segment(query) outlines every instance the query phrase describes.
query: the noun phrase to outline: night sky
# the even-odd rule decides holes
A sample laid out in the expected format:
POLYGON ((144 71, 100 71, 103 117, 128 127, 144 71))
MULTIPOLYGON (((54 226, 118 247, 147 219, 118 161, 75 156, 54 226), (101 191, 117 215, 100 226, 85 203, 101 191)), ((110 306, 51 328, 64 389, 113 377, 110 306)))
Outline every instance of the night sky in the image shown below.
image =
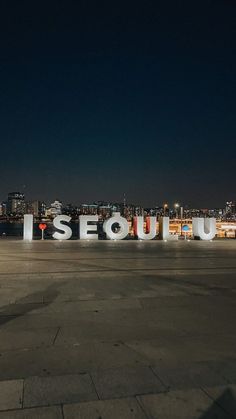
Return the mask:
POLYGON ((0 10, 0 135, 1 141, 0 200, 6 200, 8 191, 24 191, 28 199, 42 199, 51 202, 58 198, 65 202, 79 203, 100 200, 122 202, 124 192, 128 202, 147 206, 162 205, 165 200, 171 205, 177 201, 184 205, 206 208, 223 206, 226 200, 236 200, 235 176, 236 153, 236 4, 233 0, 209 1, 106 1, 18 1, 2 0, 0 10))

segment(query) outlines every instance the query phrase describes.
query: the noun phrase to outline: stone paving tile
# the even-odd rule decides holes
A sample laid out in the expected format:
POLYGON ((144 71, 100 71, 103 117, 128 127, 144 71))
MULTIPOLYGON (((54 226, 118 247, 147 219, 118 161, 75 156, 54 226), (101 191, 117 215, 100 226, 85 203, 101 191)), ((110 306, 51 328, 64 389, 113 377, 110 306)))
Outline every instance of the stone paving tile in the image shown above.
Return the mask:
POLYGON ((121 307, 120 310, 109 310, 109 316, 107 311, 103 311, 96 310, 87 312, 83 311, 76 314, 72 311, 66 313, 61 313, 57 312, 53 313, 46 313, 22 316, 18 316, 14 321, 9 322, 9 330, 15 330, 48 327, 57 327, 61 326, 65 328, 65 336, 68 329, 78 328, 77 335, 81 334, 81 336, 89 337, 94 334, 92 327, 99 330, 99 328, 103 327, 103 338, 107 328, 114 329, 113 333, 121 328, 128 331, 134 334, 135 330, 147 330, 151 333, 155 334, 160 333, 167 334, 171 333, 177 335, 181 334, 181 325, 177 328, 173 321, 173 316, 167 314, 165 320, 158 317, 158 312, 155 310, 129 309, 125 309, 121 307), (137 323, 139 326, 137 329, 137 323))
POLYGON ((81 404, 65 405, 63 407, 64 415, 64 419, 96 419, 100 418, 105 419, 147 419, 145 414, 137 402, 135 398, 126 398, 124 399, 102 400, 91 402, 79 403, 81 404))
POLYGON ((225 412, 211 399, 202 391, 199 388, 194 390, 174 391, 158 394, 140 396, 138 399, 143 407, 148 417, 154 419, 226 419, 230 419, 230 416, 225 412))
POLYGON ((8 381, 0 381, 0 410, 3 410, 14 409, 22 407, 23 389, 23 380, 12 380, 8 381))
MULTIPOLYGON (((150 298, 140 298, 139 300, 143 308, 148 309, 159 309, 165 312, 169 310, 169 308, 177 308, 181 310, 186 307, 192 310, 198 310, 201 305, 201 310, 208 311, 210 310, 212 313, 212 307, 218 307, 222 305, 232 306, 235 304, 234 300, 234 296, 230 293, 226 296, 218 295, 198 295, 170 296, 169 294, 166 296, 161 296, 150 298)), ((195 278, 200 282, 199 281, 199 277, 195 278)), ((165 281, 165 279, 162 280, 165 281)))
POLYGON ((96 325, 96 323, 92 324, 87 323, 87 326, 84 325, 80 327, 79 326, 69 327, 71 326, 61 328, 55 343, 56 346, 67 345, 71 345, 87 343, 92 342, 102 341, 119 342, 117 341, 125 342, 130 339, 133 340, 145 340, 149 338, 157 339, 167 335, 176 334, 176 331, 162 330, 158 330, 147 325, 140 325, 139 327, 127 324, 125 325, 110 325, 106 326, 101 323, 96 325))
POLYGON ((44 407, 25 409, 0 412, 0 419, 64 419, 62 414, 62 410, 61 407, 53 406, 51 407, 44 407))
POLYGON ((212 370, 216 371, 219 375, 220 374, 226 379, 227 383, 236 384, 236 359, 225 359, 217 362, 209 361, 208 364, 212 370))
POLYGON ((92 373, 92 378, 96 388, 99 398, 104 399, 124 397, 133 396, 139 394, 154 393, 158 392, 165 391, 165 388, 158 378, 157 378, 149 367, 141 366, 135 367, 126 367, 103 370, 98 372, 92 373))
MULTIPOLYGON (((138 340, 134 340, 130 339, 129 341, 125 341, 125 343, 128 347, 132 349, 139 354, 145 357, 149 363, 149 365, 151 364, 158 363, 156 364, 162 363, 163 359, 165 360, 166 354, 166 347, 167 343, 166 342, 165 337, 162 336, 155 339, 138 340)), ((170 360, 168 358, 168 364, 170 360)), ((174 363, 176 363, 176 360, 174 360, 174 363)), ((179 341, 176 338, 177 342, 179 341)))
POLYGON ((29 376, 44 376, 53 375, 74 374, 78 373, 125 366, 147 365, 147 360, 127 346, 117 342, 113 343, 106 342, 100 343, 93 343, 83 344, 76 346, 55 346, 45 347, 27 350, 12 351, 4 353, 0 356, 0 380, 19 378, 25 378, 29 376))
POLYGON ((11 330, 2 328, 0 331, 0 350, 2 351, 20 349, 33 348, 37 347, 42 346, 52 345, 55 337, 58 330, 57 328, 50 328, 44 327, 46 328, 34 329, 25 329, 16 330, 18 329, 11 330))
POLYGON ((23 406, 27 407, 44 406, 56 404, 71 403, 83 401, 97 400, 97 395, 96 393, 90 377, 88 374, 80 374, 78 375, 68 375, 49 377, 33 377, 25 379, 24 390, 24 395, 23 406))
MULTIPOLYGON (((40 314, 19 316, 13 317, 15 316, 9 316, 7 321, 4 325, 4 331, 11 333, 17 333, 15 332, 21 333, 21 331, 29 331, 33 330, 37 333, 42 329, 54 329, 59 327, 64 324, 66 326, 70 321, 69 319, 65 320, 65 315, 58 313, 49 313, 47 314, 40 314)), ((74 318, 73 322, 74 320, 75 325, 79 326, 80 321, 74 318)), ((2 318, 1 316, 0 323, 2 318)))
POLYGON ((55 344, 58 345, 80 343, 90 341, 103 341, 107 340, 112 341, 121 341, 147 339, 154 339, 164 336, 180 336, 187 335, 180 329, 178 329, 171 323, 166 324, 160 321, 150 312, 148 313, 143 310, 115 310, 109 312, 109 317, 107 312, 101 313, 83 313, 76 319, 69 321, 64 319, 64 324, 61 329, 55 344))
POLYGON ((142 355, 147 357, 150 363, 159 366, 160 361, 166 364, 171 363, 171 364, 199 362, 212 360, 213 361, 220 361, 235 356, 236 338, 233 333, 222 336, 212 335, 209 336, 205 335, 186 336, 162 335, 160 339, 133 340, 131 339, 125 341, 126 345, 130 347, 142 355))
POLYGON ((208 367, 207 363, 197 363, 184 367, 182 366, 173 368, 160 366, 158 367, 152 367, 155 373, 161 380, 166 386, 172 390, 177 389, 188 389, 200 387, 204 385, 209 386, 222 385, 227 384, 226 380, 221 375, 217 373, 209 367, 208 367))
POLYGON ((177 284, 171 283, 173 284, 164 284, 164 282, 158 284, 158 289, 157 291, 157 287, 151 291, 147 291, 142 293, 139 292, 135 294, 135 295, 139 297, 141 303, 143 308, 156 308, 156 302, 153 301, 157 298, 158 300, 160 297, 164 298, 169 297, 171 298, 176 297, 185 297, 189 295, 189 290, 187 290, 183 287, 181 287, 177 284), (149 300, 154 300, 149 303, 148 299, 149 300))
POLYGON ((72 313, 74 317, 78 315, 82 312, 97 311, 122 310, 127 309, 127 310, 138 309, 142 309, 142 306, 138 299, 132 298, 128 299, 122 298, 117 299, 97 300, 83 301, 61 302, 56 301, 51 304, 33 308, 28 314, 47 313, 63 313, 66 315, 72 313))
MULTIPOLYGON (((156 322, 157 327, 161 325, 168 330, 175 330, 189 336, 196 335, 214 335, 230 334, 232 330, 232 325, 236 319, 236 315, 234 316, 232 312, 232 304, 228 306, 223 312, 220 308, 215 307, 212 302, 213 308, 209 313, 209 308, 202 307, 200 301, 198 307, 189 305, 189 306, 184 305, 179 307, 174 306, 166 307, 149 307, 144 309, 143 317, 148 320, 152 317, 156 322), (148 311, 149 315, 146 315, 148 311)), ((225 304, 227 304, 226 300, 225 304)))
POLYGON ((93 272, 96 268, 96 271, 100 271, 112 269, 106 259, 105 264, 96 261, 93 265, 91 258, 91 262, 80 260, 75 259, 70 261, 70 260, 65 261, 63 260, 57 260, 57 263, 55 263, 55 259, 53 258, 47 261, 43 260, 33 260, 33 262, 26 260, 14 260, 12 264, 8 261, 1 261, 1 272, 7 274, 11 273, 13 275, 19 272, 29 274, 35 274, 39 272, 53 273, 58 272, 65 272, 65 273, 73 271, 81 272, 86 271, 86 272, 90 271, 93 272))
MULTIPOLYGON (((197 310, 193 310, 189 307, 161 309, 147 309, 135 308, 134 306, 130 309, 122 307, 118 308, 117 299, 114 304, 117 308, 113 310, 102 310, 96 309, 97 305, 90 302, 90 307, 94 306, 94 310, 78 310, 74 307, 75 303, 64 303, 68 308, 67 312, 54 311, 50 312, 46 310, 51 309, 51 304, 47 305, 44 311, 41 305, 36 305, 37 312, 35 313, 32 305, 28 304, 25 310, 25 315, 15 317, 4 318, 0 315, 0 324, 5 322, 4 329, 20 333, 20 329, 33 329, 51 327, 62 327, 63 340, 67 343, 71 342, 69 334, 69 330, 73 331, 73 336, 77 337, 81 335, 81 339, 89 339, 93 337, 94 333, 93 327, 97 332, 98 338, 102 340, 106 338, 106 330, 110 328, 111 330, 108 335, 117 333, 117 339, 128 339, 127 336, 133 339, 141 337, 145 338, 145 329, 149 334, 149 339, 161 336, 193 336, 197 335, 206 336, 212 336, 211 339, 226 334, 230 335, 232 331, 232 323, 234 320, 230 310, 227 316, 205 313, 199 314, 197 310), (123 338, 120 332, 121 327, 123 331, 123 338), (137 330, 136 324, 139 324, 139 329, 137 330)), ((109 302, 110 306, 112 306, 112 301, 109 302)), ((79 307, 79 303, 75 306, 79 307)))
POLYGON ((205 387, 204 390, 211 398, 229 414, 230 414, 232 418, 236 418, 236 385, 231 386, 230 384, 230 386, 214 387, 205 387))

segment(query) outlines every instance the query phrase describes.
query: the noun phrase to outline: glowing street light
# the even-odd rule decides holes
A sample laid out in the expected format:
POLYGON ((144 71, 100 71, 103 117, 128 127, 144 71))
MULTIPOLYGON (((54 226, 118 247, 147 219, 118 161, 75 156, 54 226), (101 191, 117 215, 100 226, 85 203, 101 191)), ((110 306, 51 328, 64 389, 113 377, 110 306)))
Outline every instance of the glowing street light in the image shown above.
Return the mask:
POLYGON ((178 210, 180 206, 179 203, 175 203, 174 205, 176 216, 177 219, 178 217, 178 210))
POLYGON ((168 207, 168 204, 166 203, 165 202, 163 208, 164 206, 164 217, 166 215, 166 211, 168 207))
POLYGON ((180 220, 181 234, 180 234, 182 237, 182 232, 183 216, 183 206, 180 207, 180 205, 177 201, 174 205, 175 210, 176 214, 176 218, 179 218, 179 207, 180 209, 180 220))

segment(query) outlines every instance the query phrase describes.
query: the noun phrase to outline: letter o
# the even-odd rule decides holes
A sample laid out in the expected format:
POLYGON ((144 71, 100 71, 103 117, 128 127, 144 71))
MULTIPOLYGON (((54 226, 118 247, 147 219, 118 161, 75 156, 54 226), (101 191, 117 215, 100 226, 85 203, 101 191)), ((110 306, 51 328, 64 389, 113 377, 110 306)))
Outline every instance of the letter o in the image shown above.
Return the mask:
POLYGON ((119 212, 115 213, 113 213, 112 217, 105 221, 103 225, 103 229, 106 234, 107 238, 111 240, 121 240, 128 236, 129 231, 129 227, 128 222, 124 217, 121 217, 119 212), (112 232, 112 225, 116 223, 120 225, 120 231, 116 232, 112 232))

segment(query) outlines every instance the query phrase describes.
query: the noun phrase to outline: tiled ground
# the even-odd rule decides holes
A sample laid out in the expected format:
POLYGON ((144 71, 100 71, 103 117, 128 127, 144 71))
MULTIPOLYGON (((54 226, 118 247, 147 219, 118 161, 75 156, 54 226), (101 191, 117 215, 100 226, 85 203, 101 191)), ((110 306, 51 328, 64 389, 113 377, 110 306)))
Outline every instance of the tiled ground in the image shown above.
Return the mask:
POLYGON ((36 241, 29 243, 1 239, 0 244, 0 419, 87 419, 121 419, 125 418, 190 419, 236 418, 236 303, 236 240, 205 242, 124 242, 36 241))

